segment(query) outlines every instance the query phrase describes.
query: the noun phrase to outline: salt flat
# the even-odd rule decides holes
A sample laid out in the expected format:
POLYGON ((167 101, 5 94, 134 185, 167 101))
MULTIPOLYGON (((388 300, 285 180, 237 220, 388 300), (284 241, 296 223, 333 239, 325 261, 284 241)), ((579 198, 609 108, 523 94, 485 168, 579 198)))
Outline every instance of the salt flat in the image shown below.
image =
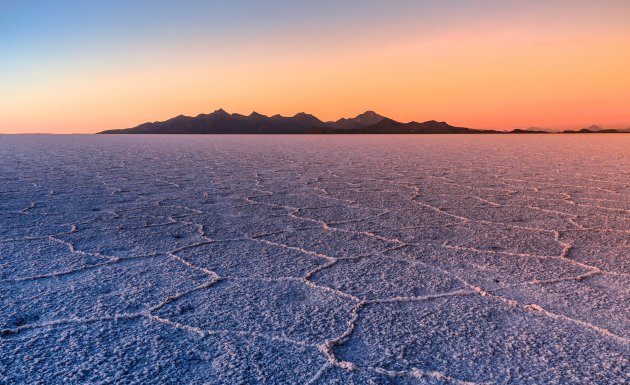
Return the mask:
POLYGON ((0 383, 339 384, 625 384, 630 379, 630 135, 287 136, 0 136, 0 383))

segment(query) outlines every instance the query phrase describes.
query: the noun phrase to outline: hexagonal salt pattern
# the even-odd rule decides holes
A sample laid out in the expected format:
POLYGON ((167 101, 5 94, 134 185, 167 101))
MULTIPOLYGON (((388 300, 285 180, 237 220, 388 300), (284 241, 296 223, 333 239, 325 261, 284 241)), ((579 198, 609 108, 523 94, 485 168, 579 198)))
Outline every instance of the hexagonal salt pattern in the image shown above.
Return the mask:
POLYGON ((627 384, 630 365, 630 157, 630 136, 526 136, 509 135, 319 136, 0 136, 0 383, 335 384, 563 384, 627 384))

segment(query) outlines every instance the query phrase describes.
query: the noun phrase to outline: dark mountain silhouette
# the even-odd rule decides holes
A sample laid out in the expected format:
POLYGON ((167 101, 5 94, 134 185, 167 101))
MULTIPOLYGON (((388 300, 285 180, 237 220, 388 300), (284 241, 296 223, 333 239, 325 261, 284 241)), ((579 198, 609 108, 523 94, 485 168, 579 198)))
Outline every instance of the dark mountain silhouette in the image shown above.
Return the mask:
POLYGON ((542 129, 537 129, 530 127, 531 128, 523 129, 515 129, 511 131, 510 132, 510 133, 519 134, 539 134, 543 133, 546 134, 551 132, 547 131, 546 131, 542 129))
POLYGON ((353 118, 342 118, 334 122, 327 122, 326 126, 337 129, 358 129, 372 125, 377 123, 384 119, 385 117, 376 113, 373 111, 367 111, 361 114, 360 114, 353 118))
POLYGON ((601 127, 596 125, 589 126, 591 127, 580 129, 582 130, 565 130, 561 132, 563 133, 629 133, 630 129, 605 129, 601 127))
POLYGON ((276 115, 270 117, 254 112, 250 115, 230 114, 220 109, 208 114, 201 114, 194 117, 181 115, 162 122, 148 122, 132 128, 103 131, 99 134, 308 134, 352 134, 356 133, 369 134, 440 134, 463 133, 492 133, 497 131, 485 131, 451 126, 445 122, 429 121, 421 123, 415 122, 403 123, 387 118, 372 111, 367 111, 352 118, 343 118, 333 122, 324 122, 312 115, 304 113, 299 113, 291 117, 276 115))
POLYGON ((527 131, 531 132, 540 133, 544 132, 546 133, 551 132, 551 131, 541 127, 534 126, 523 129, 516 129, 512 131, 527 131))
POLYGON ((100 133, 107 134, 274 134, 305 133, 316 127, 321 127, 325 124, 311 114, 299 113, 291 117, 285 117, 278 115, 270 117, 254 112, 248 116, 239 114, 230 114, 221 109, 209 114, 201 114, 194 117, 181 115, 165 121, 145 123, 133 128, 116 130, 108 130, 100 133))
POLYGON ((353 133, 372 134, 457 134, 480 133, 496 133, 496 131, 491 131, 477 130, 468 128, 452 126, 444 122, 440 122, 432 120, 420 123, 416 122, 402 123, 388 118, 384 118, 377 122, 359 129, 348 129, 329 127, 324 127, 313 131, 316 133, 336 133, 349 134, 353 133))
MULTIPOLYGON (((220 109, 208 114, 201 114, 194 117, 181 115, 162 122, 148 122, 132 128, 102 131, 100 134, 473 134, 506 133, 522 134, 531 133, 546 133, 548 131, 528 129, 524 130, 518 129, 509 132, 489 130, 481 130, 462 127, 452 126, 447 123, 433 120, 422 122, 414 122, 402 123, 378 114, 373 111, 367 111, 352 118, 343 118, 333 122, 324 122, 312 115, 302 112, 290 117, 278 115, 268 116, 253 112, 249 115, 232 114, 220 109)), ((563 131, 569 133, 616 132, 628 132, 624 130, 604 130, 596 126, 578 131, 563 131)))

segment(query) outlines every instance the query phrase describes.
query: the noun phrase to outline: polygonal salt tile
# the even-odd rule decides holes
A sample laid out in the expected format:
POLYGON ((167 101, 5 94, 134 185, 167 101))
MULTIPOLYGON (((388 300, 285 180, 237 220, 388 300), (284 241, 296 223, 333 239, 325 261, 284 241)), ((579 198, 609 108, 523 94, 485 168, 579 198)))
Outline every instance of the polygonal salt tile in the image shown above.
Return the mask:
POLYGON ((24 325, 77 317, 79 318, 110 317, 120 313, 132 313, 142 311, 159 304, 170 296, 190 290, 212 280, 209 276, 192 269, 168 257, 157 257, 126 260, 112 264, 90 268, 74 273, 51 278, 11 283, 0 283, 3 294, 0 298, 0 328, 13 329, 24 325))
POLYGON ((183 250, 176 254, 197 266, 212 270, 222 276, 237 277, 301 277, 311 270, 326 262, 324 259, 298 251, 253 240, 238 240, 206 244, 183 250))
POLYGON ((14 280, 37 276, 47 275, 75 270, 84 267, 106 262, 109 260, 107 259, 85 254, 73 253, 66 245, 46 238, 18 241, 0 243, 0 280, 14 280))
POLYGON ((203 225, 205 234, 212 239, 221 240, 244 238, 248 238, 255 235, 283 231, 292 231, 296 229, 312 227, 319 227, 320 225, 307 220, 288 216, 288 211, 281 209, 274 209, 267 206, 262 207, 259 205, 247 205, 234 210, 218 212, 208 212, 195 217, 195 222, 203 225))
POLYGON ((156 312, 157 316, 205 330, 218 330, 241 331, 289 338, 314 343, 321 343, 325 340, 342 334, 347 328, 354 302, 331 291, 309 286, 299 281, 274 281, 250 279, 237 281, 231 280, 222 281, 206 289, 197 291, 165 306, 156 312))
POLYGON ((411 246, 398 250, 389 251, 385 254, 395 257, 411 258, 452 273, 470 282, 487 290, 491 290, 513 285, 518 285, 533 281, 543 281, 552 279, 569 278, 589 272, 591 270, 576 265, 567 260, 556 257, 538 257, 523 255, 514 255, 498 253, 480 252, 463 249, 464 250, 436 246, 432 248, 411 246))
POLYGON ((400 210, 393 210, 380 215, 371 217, 355 222, 334 224, 333 227, 353 230, 377 232, 383 234, 395 233, 399 229, 413 229, 417 232, 426 231, 423 229, 439 228, 443 226, 458 223, 461 221, 444 215, 427 208, 414 205, 400 210))
POLYGON ((539 285, 516 286, 497 291, 497 294, 514 299, 524 303, 535 303, 552 312, 583 321, 609 331, 614 334, 630 339, 630 278, 621 276, 597 275, 578 281, 563 281, 539 285))
POLYGON ((537 312, 531 312, 476 295, 434 299, 429 301, 367 305, 360 313, 355 329, 349 339, 336 349, 337 358, 365 366, 374 366, 397 371, 420 370, 438 372, 461 381, 499 383, 511 382, 527 384, 611 384, 625 381, 630 349, 628 345, 589 329, 567 322, 546 317, 537 312))
POLYGON ((385 241, 369 235, 330 230, 325 230, 322 228, 315 228, 277 234, 266 235, 260 238, 276 243, 298 248, 338 258, 349 257, 353 257, 371 254, 377 254, 397 245, 396 243, 385 241))
POLYGON ((446 292, 464 288, 463 284, 455 279, 421 264, 414 264, 413 261, 398 260, 387 257, 368 257, 355 260, 340 260, 334 265, 313 275, 312 280, 318 283, 356 296, 360 298, 369 300, 399 297, 415 297, 446 292))
POLYGON ((630 238, 627 233, 615 231, 579 230, 581 231, 570 231, 562 233, 562 240, 572 245, 568 257, 582 263, 597 267, 602 269, 626 274, 630 274, 630 245, 630 238))
POLYGON ((301 346, 279 341, 271 341, 260 338, 225 335, 214 335, 204 337, 140 318, 133 320, 124 320, 61 325, 53 327, 25 331, 2 339, 0 346, 0 383, 127 383, 131 384, 154 383, 183 384, 201 383, 214 385, 225 384, 286 384, 305 383, 324 364, 325 359, 315 347, 301 346))
POLYGON ((337 198, 355 201, 357 206, 364 207, 368 207, 372 209, 387 210, 402 210, 409 209, 415 206, 410 200, 410 197, 414 194, 405 194, 404 191, 362 191, 354 189, 339 189, 330 194, 337 198))
POLYGON ((29 237, 45 237, 56 234, 69 232, 72 229, 71 222, 66 221, 63 215, 35 215, 16 213, 5 213, 0 215, 0 240, 19 239, 23 239, 29 237))
POLYGON ((294 191, 270 194, 261 194, 254 197, 251 199, 255 202, 280 206, 291 207, 324 207, 335 203, 336 201, 323 195, 318 194, 314 191, 308 190, 301 193, 298 191, 294 191))
POLYGON ((410 385, 446 385, 453 384, 453 382, 445 378, 440 379, 423 373, 419 371, 401 372, 394 373, 385 371, 378 368, 371 368, 353 367, 352 370, 347 370, 334 366, 329 366, 314 383, 316 385, 410 385))
POLYGON ((450 245, 474 248, 482 250, 552 256, 557 256, 561 255, 564 246, 556 240, 554 236, 551 232, 539 231, 509 226, 491 224, 473 223, 462 223, 464 224, 455 225, 444 228, 443 232, 440 236, 446 244, 450 245))
POLYGON ((630 210, 600 209, 599 212, 579 218, 578 222, 586 228, 590 228, 606 230, 620 230, 626 232, 630 232, 630 210))
POLYGON ((317 220, 322 221, 329 224, 340 223, 351 221, 359 221, 369 219, 384 213, 383 210, 365 208, 357 206, 352 206, 342 205, 338 204, 328 206, 300 209, 295 215, 299 217, 311 218, 317 220))
POLYGON ((112 211, 107 210, 102 212, 99 218, 84 225, 77 226, 80 230, 87 229, 130 229, 142 227, 148 227, 167 224, 179 221, 194 221, 195 216, 199 214, 183 207, 171 207, 145 203, 141 204, 128 205, 124 207, 111 207, 112 211))
MULTIPOLYGON (((124 258, 164 253, 207 241, 200 236, 197 226, 186 224, 176 223, 168 226, 152 226, 122 229, 85 229, 69 234, 61 235, 57 237, 72 244, 76 250, 91 253, 97 253, 107 256, 124 258)), ((129 226, 134 224, 130 221, 129 226)))
POLYGON ((458 207, 450 208, 447 212, 477 221, 486 221, 500 224, 502 223, 512 225, 549 230, 560 230, 576 228, 575 226, 567 220, 572 216, 546 212, 529 207, 511 206, 493 207, 458 207))

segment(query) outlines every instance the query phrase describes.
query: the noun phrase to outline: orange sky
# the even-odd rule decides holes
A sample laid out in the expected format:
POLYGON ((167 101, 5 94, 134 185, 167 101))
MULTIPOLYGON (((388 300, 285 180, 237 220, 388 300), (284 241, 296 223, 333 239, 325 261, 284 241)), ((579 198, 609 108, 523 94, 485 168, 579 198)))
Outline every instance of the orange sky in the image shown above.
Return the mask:
MULTIPOLYGON (((89 37, 84 40, 74 34, 59 34, 58 49, 34 39, 9 45, 10 63, 0 67, 0 133, 34 132, 87 133, 114 128, 127 128, 147 121, 164 120, 180 114, 194 115, 222 108, 230 112, 292 115, 303 110, 327 121, 353 115, 371 109, 400 121, 444 120, 452 124, 476 128, 509 129, 536 126, 548 128, 579 128, 594 124, 613 128, 630 127, 630 28, 621 20, 630 20, 629 7, 620 2, 587 3, 566 18, 534 17, 538 10, 486 16, 473 22, 431 25, 414 22, 414 14, 402 25, 395 24, 396 11, 391 11, 383 24, 367 30, 333 22, 320 28, 287 26, 265 29, 260 33, 248 30, 226 38, 220 25, 215 31, 195 30, 159 39, 140 35, 131 38, 102 36, 87 27, 89 37)), ((446 9, 439 15, 450 15, 446 9)))

